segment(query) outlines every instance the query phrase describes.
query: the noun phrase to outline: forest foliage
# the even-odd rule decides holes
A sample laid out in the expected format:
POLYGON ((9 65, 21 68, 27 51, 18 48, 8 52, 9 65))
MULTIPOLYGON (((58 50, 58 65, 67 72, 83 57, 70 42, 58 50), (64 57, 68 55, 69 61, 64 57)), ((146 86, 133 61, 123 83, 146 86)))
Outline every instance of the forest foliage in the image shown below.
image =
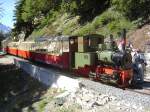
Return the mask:
POLYGON ((27 37, 32 34, 36 33, 37 31, 39 35, 44 29, 42 28, 48 27, 46 28, 51 28, 51 33, 62 34, 66 34, 70 35, 77 34, 83 35, 87 33, 100 33, 102 32, 104 34, 116 32, 123 28, 124 27, 128 29, 129 30, 138 26, 140 26, 148 22, 149 22, 150 10, 150 1, 148 0, 93 0, 18 0, 16 3, 15 17, 14 18, 16 22, 15 22, 13 31, 13 35, 17 35, 22 31, 24 31, 27 37), (61 27, 63 31, 59 32, 60 30, 57 33, 58 26, 61 26, 61 27), (60 19, 63 17, 65 17, 66 18, 61 20, 64 24, 60 23, 60 19), (52 25, 58 20, 58 25, 52 25), (67 22, 67 26, 62 27, 61 24, 62 25, 66 24, 67 22), (66 13, 69 16, 64 16, 66 13))

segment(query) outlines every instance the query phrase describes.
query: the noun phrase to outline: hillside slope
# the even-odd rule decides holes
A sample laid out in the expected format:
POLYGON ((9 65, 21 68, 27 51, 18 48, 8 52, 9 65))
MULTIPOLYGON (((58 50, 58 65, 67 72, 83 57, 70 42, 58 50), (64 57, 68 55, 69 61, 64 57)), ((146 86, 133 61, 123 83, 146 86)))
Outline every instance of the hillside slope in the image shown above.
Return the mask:
POLYGON ((111 8, 109 8, 101 14, 94 17, 92 21, 86 22, 83 24, 80 23, 81 16, 78 15, 74 16, 73 16, 69 13, 62 13, 64 14, 59 13, 52 22, 51 22, 43 27, 34 29, 30 36, 29 35, 28 40, 30 40, 34 39, 38 37, 56 35, 68 35, 72 36, 73 35, 79 35, 79 36, 91 34, 97 33, 95 34, 101 34, 105 36, 106 37, 112 34, 117 38, 118 36, 118 32, 119 32, 124 28, 125 28, 129 31, 134 29, 137 27, 136 24, 135 24, 131 22, 127 19, 120 13, 116 11, 115 11, 111 8))
POLYGON ((35 1, 29 0, 18 0, 16 3, 15 18, 16 22, 13 31, 13 36, 17 36, 22 32, 26 33, 25 34, 25 38, 29 38, 28 37, 33 39, 37 37, 42 36, 49 35, 47 36, 56 35, 85 35, 95 33, 102 34, 107 36, 111 34, 114 34, 116 38, 119 31, 120 32, 121 29, 125 28, 129 31, 134 29, 138 26, 147 23, 149 20, 150 13, 150 9, 149 7, 150 1, 141 0, 138 2, 135 0, 129 0, 127 3, 126 0, 92 0, 94 1, 88 0, 47 0, 43 1, 39 0, 35 1))
POLYGON ((120 37, 120 33, 123 28, 127 29, 128 32, 132 32, 130 34, 130 38, 137 38, 130 40, 135 40, 135 45, 141 37, 146 38, 145 34, 141 33, 145 30, 140 29, 136 29, 147 23, 150 23, 150 1, 146 0, 139 0, 137 3, 137 0, 128 0, 128 2, 125 0, 92 0, 94 1, 88 0, 45 0, 43 1, 39 0, 35 1, 31 0, 19 0, 16 2, 15 17, 16 22, 12 33, 12 37, 17 37, 14 39, 19 40, 20 36, 17 36, 21 33, 25 33, 25 40, 34 40, 39 37, 49 36, 48 37, 60 35, 70 35, 68 36, 76 35, 81 36, 95 33, 105 35, 103 36, 108 37, 111 33, 116 38, 120 37))
POLYGON ((146 25, 145 25, 141 28, 135 30, 129 33, 128 34, 128 41, 129 41, 133 44, 134 48, 139 48, 137 49, 146 50, 144 49, 148 46, 146 45, 150 40, 150 25, 148 24, 146 25))

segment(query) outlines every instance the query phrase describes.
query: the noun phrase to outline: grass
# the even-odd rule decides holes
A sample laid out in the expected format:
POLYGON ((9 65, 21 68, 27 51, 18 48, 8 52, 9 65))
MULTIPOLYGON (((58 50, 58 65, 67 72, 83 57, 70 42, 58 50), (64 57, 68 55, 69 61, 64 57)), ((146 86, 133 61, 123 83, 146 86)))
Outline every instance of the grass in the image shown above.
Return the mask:
POLYGON ((79 105, 75 104, 72 104, 67 107, 63 106, 62 107, 58 107, 56 108, 56 112, 81 112, 81 109, 79 105))
MULTIPOLYGON (((23 112, 27 112, 34 111, 34 110, 38 112, 44 112, 45 108, 47 104, 55 99, 54 97, 63 92, 63 90, 59 89, 51 88, 46 91, 44 92, 46 93, 41 96, 40 95, 40 99, 32 104, 28 106, 23 109, 23 112)), ((28 99, 28 98, 25 99, 32 100, 32 98, 28 99)), ((30 92, 32 92, 31 90, 30 92)))
POLYGON ((40 112, 44 112, 44 109, 46 105, 48 102, 45 100, 43 100, 39 102, 38 107, 38 111, 40 112))
POLYGON ((48 104, 49 109, 52 109, 48 111, 55 112, 81 112, 81 107, 77 104, 73 104, 69 102, 66 102, 64 105, 60 106, 59 106, 55 104, 55 99, 56 101, 55 96, 56 96, 64 92, 63 90, 59 89, 48 89, 46 93, 42 96, 41 95, 41 100, 33 103, 33 104, 23 109, 23 112, 30 112, 35 111, 40 112, 44 112, 48 104))
POLYGON ((109 9, 102 14, 94 18, 95 19, 91 22, 89 22, 73 33, 77 35, 82 35, 95 33, 102 34, 106 36, 112 34, 117 35, 117 32, 120 32, 121 29, 126 28, 127 30, 131 30, 135 28, 136 28, 136 24, 135 24, 131 22, 118 12, 115 11, 111 8, 109 9))

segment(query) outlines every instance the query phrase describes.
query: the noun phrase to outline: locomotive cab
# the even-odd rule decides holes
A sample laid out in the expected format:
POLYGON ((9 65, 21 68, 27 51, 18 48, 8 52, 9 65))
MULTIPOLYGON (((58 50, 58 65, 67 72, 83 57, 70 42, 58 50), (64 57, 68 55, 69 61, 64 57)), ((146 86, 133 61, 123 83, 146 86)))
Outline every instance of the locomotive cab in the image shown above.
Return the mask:
MULTIPOLYGON (((98 49, 98 45, 103 43, 104 41, 104 37, 102 35, 98 35, 94 34, 92 35, 88 35, 80 37, 76 37, 76 41, 78 44, 76 47, 76 51, 75 49, 74 52, 72 52, 72 56, 74 59, 74 64, 73 69, 75 70, 76 74, 81 74, 83 76, 88 77, 88 75, 91 70, 94 71, 95 67, 97 64, 97 57, 96 52, 98 49)), ((71 49, 69 50, 72 51, 74 50, 71 49)), ((69 47, 71 48, 73 47, 69 47)))

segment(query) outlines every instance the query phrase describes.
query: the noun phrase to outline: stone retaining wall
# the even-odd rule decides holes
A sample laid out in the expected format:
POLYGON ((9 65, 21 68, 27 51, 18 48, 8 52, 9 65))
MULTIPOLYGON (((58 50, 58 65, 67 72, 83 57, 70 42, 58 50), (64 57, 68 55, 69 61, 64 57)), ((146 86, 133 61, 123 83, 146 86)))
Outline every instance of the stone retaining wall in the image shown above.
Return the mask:
POLYGON ((59 71, 57 71, 50 69, 46 69, 29 63, 29 62, 17 59, 15 59, 14 62, 16 65, 17 66, 21 68, 26 72, 31 75, 31 76, 35 78, 46 85, 52 87, 57 88, 61 88, 67 90, 72 91, 79 87, 79 83, 78 80, 74 79, 71 78, 63 75, 64 74, 59 71))

